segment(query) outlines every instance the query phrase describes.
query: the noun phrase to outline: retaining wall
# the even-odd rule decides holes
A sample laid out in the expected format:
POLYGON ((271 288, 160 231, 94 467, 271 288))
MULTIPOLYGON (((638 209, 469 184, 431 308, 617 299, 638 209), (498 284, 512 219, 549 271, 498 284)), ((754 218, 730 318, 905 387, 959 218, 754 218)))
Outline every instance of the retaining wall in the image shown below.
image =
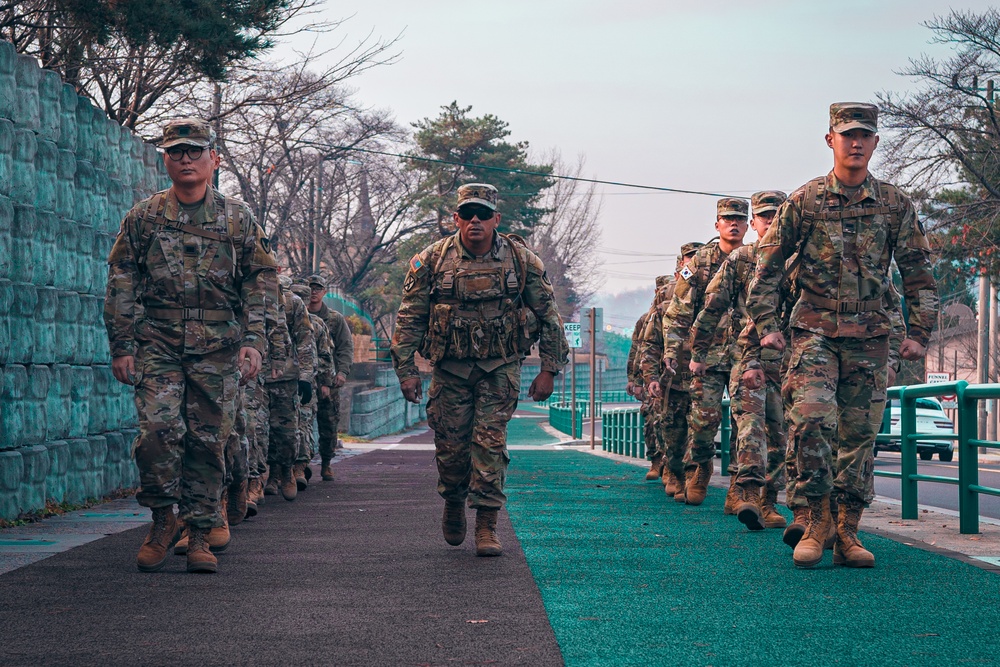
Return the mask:
POLYGON ((400 431, 426 419, 426 404, 429 382, 429 378, 423 379, 423 401, 418 405, 407 402, 401 392, 397 377, 389 364, 374 371, 374 389, 358 391, 352 395, 349 433, 367 439, 379 437, 400 431))

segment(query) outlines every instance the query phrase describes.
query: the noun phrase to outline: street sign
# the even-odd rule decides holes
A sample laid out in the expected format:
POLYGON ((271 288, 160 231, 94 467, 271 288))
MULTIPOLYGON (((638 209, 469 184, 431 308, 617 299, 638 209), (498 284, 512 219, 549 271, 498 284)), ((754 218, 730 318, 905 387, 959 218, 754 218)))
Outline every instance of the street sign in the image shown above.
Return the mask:
MULTIPOLYGON (((952 380, 950 373, 944 372, 926 372, 926 383, 931 384, 946 383, 952 380)), ((957 409, 957 395, 947 395, 940 397, 943 409, 957 409)))
POLYGON ((580 322, 564 322, 564 332, 570 348, 581 348, 581 339, 582 327, 580 322))

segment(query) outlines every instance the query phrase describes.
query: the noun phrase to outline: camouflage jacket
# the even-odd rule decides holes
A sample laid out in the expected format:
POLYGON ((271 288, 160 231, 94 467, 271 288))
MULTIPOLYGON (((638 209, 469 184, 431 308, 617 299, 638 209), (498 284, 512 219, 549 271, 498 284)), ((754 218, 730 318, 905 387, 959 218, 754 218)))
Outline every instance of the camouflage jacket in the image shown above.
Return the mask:
POLYGON ((800 293, 791 315, 790 326, 832 337, 863 338, 890 334, 891 322, 883 298, 889 285, 889 265, 894 258, 903 279, 903 288, 909 316, 909 336, 925 347, 935 320, 938 303, 936 283, 931 271, 930 248, 911 201, 892 186, 869 176, 850 200, 832 171, 824 178, 814 179, 793 193, 781 207, 759 247, 756 280, 748 300, 748 309, 761 337, 780 331, 778 286, 786 270, 786 260, 796 253, 800 254, 796 285, 800 293))
MULTIPOLYGON (((726 257, 715 240, 698 249, 687 266, 679 274, 673 297, 663 314, 662 321, 664 344, 664 358, 677 361, 682 348, 691 341, 694 320, 704 306, 707 287, 726 257)), ((729 368, 733 361, 733 340, 729 332, 729 321, 727 312, 720 320, 714 337, 704 358, 709 368, 729 368)))
MULTIPOLYGON (((557 373, 567 364, 568 346, 552 289, 541 260, 518 240, 495 233, 491 251, 482 257, 477 257, 465 249, 457 233, 427 247, 410 260, 390 351, 395 369, 400 381, 419 375, 413 356, 423 347, 432 324, 445 330, 436 333, 443 339, 449 339, 453 327, 461 320, 473 319, 473 332, 475 332, 474 318, 438 317, 431 323, 432 315, 455 299, 446 283, 453 281, 456 286, 461 275, 474 273, 481 266, 494 266, 512 257, 515 275, 507 274, 503 279, 503 296, 495 300, 503 318, 515 317, 518 324, 515 332, 493 332, 494 336, 516 334, 518 341, 517 348, 509 351, 513 358, 468 359, 450 356, 450 345, 446 346, 441 361, 449 365, 449 371, 461 372, 479 366, 490 371, 505 363, 523 359, 533 340, 538 341, 541 370, 557 373), (456 253, 458 271, 449 276, 438 269, 449 253, 456 253)), ((475 306, 460 302, 459 306, 475 306)))
POLYGON ((646 311, 637 321, 632 334, 632 340, 627 361, 627 381, 637 384, 642 384, 642 379, 641 370, 639 362, 640 357, 639 353, 642 342, 643 333, 647 322, 650 316, 650 311, 646 311))
POLYGON ((354 354, 353 336, 345 317, 337 311, 328 307, 326 303, 321 303, 320 307, 314 314, 321 318, 327 326, 333 351, 333 375, 342 374, 346 377, 350 375, 354 354))
POLYGON ((261 373, 265 383, 293 380, 312 382, 314 373, 313 360, 315 342, 312 328, 305 304, 299 296, 282 289, 279 293, 279 331, 284 323, 285 348, 290 351, 282 363, 274 359, 266 358, 261 373), (272 378, 272 368, 277 368, 277 378, 272 378))
POLYGON ((703 308, 698 313, 694 324, 692 338, 692 360, 704 364, 712 346, 716 339, 721 320, 728 315, 730 320, 729 339, 735 342, 746 324, 747 316, 745 304, 751 281, 754 276, 757 242, 736 249, 726 258, 707 286, 703 308))
MULTIPOLYGON (((643 382, 648 385, 652 381, 661 381, 664 360, 663 323, 664 312, 673 299, 677 283, 675 279, 659 290, 643 332, 638 361, 643 382)), ((688 341, 684 341, 677 360, 678 366, 671 380, 671 390, 687 391, 691 376, 689 368, 690 348, 688 341)))
POLYGON ((314 348, 315 353, 314 360, 314 372, 315 382, 317 386, 333 387, 334 363, 333 346, 326 323, 317 314, 309 313, 309 317, 313 330, 315 343, 314 348))
POLYGON ((157 341, 188 354, 205 354, 237 344, 265 353, 265 277, 275 271, 275 263, 266 238, 245 203, 223 197, 209 186, 204 203, 192 220, 181 208, 172 189, 137 203, 125 217, 108 258, 109 269, 104 316, 112 357, 135 355, 138 341, 157 341))

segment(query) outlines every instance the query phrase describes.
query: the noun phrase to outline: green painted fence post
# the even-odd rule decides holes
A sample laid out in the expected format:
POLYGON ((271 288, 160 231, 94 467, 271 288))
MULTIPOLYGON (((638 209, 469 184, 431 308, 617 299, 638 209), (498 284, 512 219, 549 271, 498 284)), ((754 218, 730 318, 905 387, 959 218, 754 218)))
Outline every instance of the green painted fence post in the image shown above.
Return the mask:
POLYGON ((917 482, 913 478, 917 473, 917 451, 916 442, 912 437, 916 432, 916 399, 908 397, 907 387, 903 387, 900 391, 900 415, 901 483, 902 517, 905 521, 918 519, 918 503, 917 482))
POLYGON ((978 438, 978 401, 974 398, 966 398, 965 391, 967 384, 963 381, 958 384, 956 392, 958 403, 958 433, 959 437, 957 445, 958 455, 960 534, 979 534, 979 495, 969 487, 978 484, 978 456, 977 447, 969 441, 978 438))

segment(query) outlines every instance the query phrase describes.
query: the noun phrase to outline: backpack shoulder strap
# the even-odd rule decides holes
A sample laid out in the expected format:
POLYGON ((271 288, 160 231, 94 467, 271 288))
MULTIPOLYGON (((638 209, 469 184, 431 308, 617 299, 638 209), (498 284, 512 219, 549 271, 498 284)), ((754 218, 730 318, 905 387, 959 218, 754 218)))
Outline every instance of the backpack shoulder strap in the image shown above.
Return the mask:
POLYGON ((514 234, 501 234, 501 236, 507 240, 513 256, 518 275, 518 286, 517 295, 519 299, 525 288, 527 276, 527 258, 521 254, 528 250, 526 242, 521 236, 514 234))
POLYGON ((139 223, 139 239, 140 243, 139 252, 139 264, 144 265, 151 244, 154 226, 159 218, 162 217, 166 202, 166 197, 165 192, 158 192, 146 200, 145 209, 139 223))
POLYGON ((826 189, 826 180, 823 176, 809 181, 806 185, 802 205, 799 246, 790 261, 786 264, 785 275, 793 275, 801 261, 802 252, 812 233, 815 226, 815 220, 825 207, 826 189))

